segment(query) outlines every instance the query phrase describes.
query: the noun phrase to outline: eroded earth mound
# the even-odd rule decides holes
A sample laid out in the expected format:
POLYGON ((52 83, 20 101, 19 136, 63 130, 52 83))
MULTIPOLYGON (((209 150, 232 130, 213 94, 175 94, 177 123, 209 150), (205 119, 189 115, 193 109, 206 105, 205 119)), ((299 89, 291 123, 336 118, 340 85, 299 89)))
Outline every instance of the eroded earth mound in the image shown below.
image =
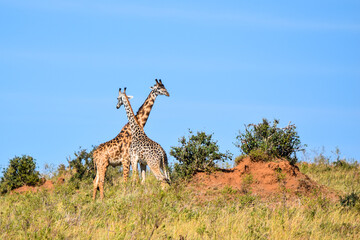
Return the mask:
POLYGON ((241 194, 245 194, 249 193, 262 198, 285 198, 289 199, 301 196, 313 196, 324 195, 332 199, 336 198, 336 193, 319 184, 312 180, 306 175, 300 172, 298 167, 291 165, 287 160, 278 159, 271 162, 252 162, 249 157, 246 157, 235 167, 231 169, 223 169, 210 173, 200 172, 196 174, 192 179, 189 186, 195 190, 198 191, 199 197, 211 196, 210 192, 220 190, 225 188, 237 191, 241 194))
POLYGON ((54 189, 54 185, 52 181, 48 180, 44 180, 42 184, 39 186, 29 186, 25 185, 21 187, 17 188, 13 190, 12 190, 10 194, 18 193, 35 192, 39 191, 44 190, 52 191, 54 189))

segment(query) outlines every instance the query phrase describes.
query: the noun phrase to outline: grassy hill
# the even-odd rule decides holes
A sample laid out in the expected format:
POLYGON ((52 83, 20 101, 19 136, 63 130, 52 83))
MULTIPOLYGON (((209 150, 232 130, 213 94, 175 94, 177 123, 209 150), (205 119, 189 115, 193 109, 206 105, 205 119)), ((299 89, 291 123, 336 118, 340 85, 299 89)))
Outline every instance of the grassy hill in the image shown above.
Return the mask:
POLYGON ((298 165, 301 171, 317 182, 335 190, 344 198, 342 203, 337 199, 330 199, 315 191, 308 196, 300 196, 295 200, 277 200, 262 199, 250 192, 242 193, 230 187, 221 188, 216 192, 209 192, 210 197, 205 200, 185 184, 172 185, 167 191, 163 191, 150 173, 145 186, 128 184, 124 184, 121 177, 106 183, 105 200, 92 202, 92 182, 81 182, 79 186, 68 183, 56 185, 52 191, 43 190, 35 193, 17 194, 7 194, 0 197, 0 239, 360 239, 360 200, 350 198, 360 192, 360 170, 358 165, 331 165, 327 163, 308 164, 304 163, 298 165))

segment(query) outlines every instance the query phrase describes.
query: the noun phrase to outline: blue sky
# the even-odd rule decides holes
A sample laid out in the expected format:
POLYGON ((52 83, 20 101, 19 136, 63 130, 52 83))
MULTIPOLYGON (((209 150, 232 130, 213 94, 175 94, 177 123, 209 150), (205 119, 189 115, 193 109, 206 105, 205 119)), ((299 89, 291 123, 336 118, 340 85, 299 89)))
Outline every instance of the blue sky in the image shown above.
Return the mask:
POLYGON ((344 157, 360 159, 360 126, 360 1, 145 1, 0 0, 0 125, 1 137, 0 165, 4 166, 16 155, 28 154, 36 158, 40 169, 47 163, 57 165, 64 162, 81 146, 87 149, 114 138, 127 121, 124 109, 117 110, 115 106, 119 87, 128 87, 127 93, 134 96, 132 103, 135 112, 148 95, 155 78, 161 78, 171 96, 158 97, 145 129, 149 137, 160 143, 169 154, 170 146, 177 146, 179 137, 187 134, 187 129, 212 133, 223 151, 229 150, 236 156, 240 152, 232 145, 239 130, 244 130, 244 124, 257 123, 263 118, 280 119, 280 126, 285 126, 290 121, 296 125, 302 142, 308 145, 308 151, 324 148, 329 154, 338 145, 344 157))

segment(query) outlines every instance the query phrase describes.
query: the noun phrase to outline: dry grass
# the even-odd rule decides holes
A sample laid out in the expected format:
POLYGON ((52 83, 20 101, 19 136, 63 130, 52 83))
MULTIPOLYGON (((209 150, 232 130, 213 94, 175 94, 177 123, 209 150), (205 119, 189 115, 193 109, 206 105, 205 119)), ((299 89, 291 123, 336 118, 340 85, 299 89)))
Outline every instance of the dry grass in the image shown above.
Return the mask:
MULTIPOLYGON (((223 191, 223 195, 219 196, 208 202, 198 201, 196 192, 192 192, 180 185, 173 186, 164 193, 153 177, 148 176, 146 186, 132 186, 128 184, 124 185, 120 180, 106 186, 106 193, 105 200, 93 202, 91 198, 92 183, 82 183, 78 191, 70 184, 57 186, 52 193, 44 191, 36 193, 5 195, 0 197, 0 239, 360 239, 360 204, 353 207, 342 207, 339 202, 333 202, 315 193, 313 197, 300 197, 294 202, 267 202, 248 194, 242 195, 233 191, 223 191), (231 199, 226 195, 232 195, 231 199)), ((359 168, 344 169, 327 166, 331 170, 321 165, 300 165, 301 170, 315 180, 344 194, 356 191, 360 192, 359 168)))

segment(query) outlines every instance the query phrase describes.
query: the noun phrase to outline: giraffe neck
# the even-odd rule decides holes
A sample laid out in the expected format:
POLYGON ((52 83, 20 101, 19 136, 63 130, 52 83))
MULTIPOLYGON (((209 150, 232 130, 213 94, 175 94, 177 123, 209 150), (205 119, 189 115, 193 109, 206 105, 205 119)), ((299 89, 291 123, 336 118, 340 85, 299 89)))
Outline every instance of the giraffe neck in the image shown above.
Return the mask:
POLYGON ((152 90, 143 104, 139 109, 136 115, 136 117, 140 126, 143 127, 144 127, 148 119, 153 106, 156 98, 157 96, 153 90, 152 90))
POLYGON ((130 104, 129 100, 127 96, 123 97, 125 98, 124 105, 128 119, 129 124, 130 126, 131 132, 133 136, 140 132, 143 132, 143 129, 139 124, 135 116, 132 108, 130 104))

